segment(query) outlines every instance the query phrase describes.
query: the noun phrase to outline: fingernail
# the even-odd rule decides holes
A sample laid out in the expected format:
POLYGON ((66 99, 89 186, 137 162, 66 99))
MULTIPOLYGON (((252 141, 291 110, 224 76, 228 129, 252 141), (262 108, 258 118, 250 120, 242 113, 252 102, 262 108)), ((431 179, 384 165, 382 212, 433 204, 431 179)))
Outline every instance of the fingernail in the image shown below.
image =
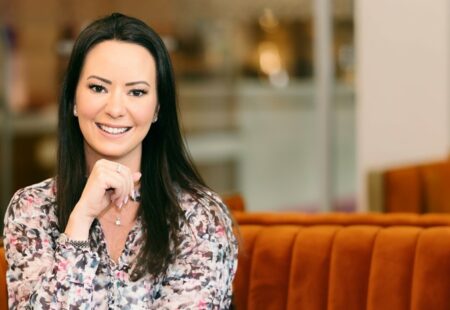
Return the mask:
POLYGON ((126 205, 128 201, 128 197, 129 196, 125 197, 124 204, 126 205))
POLYGON ((121 202, 115 205, 120 209, 122 208, 123 204, 123 202, 121 202))
POLYGON ((130 195, 132 199, 132 200, 136 200, 135 190, 133 189, 130 195))

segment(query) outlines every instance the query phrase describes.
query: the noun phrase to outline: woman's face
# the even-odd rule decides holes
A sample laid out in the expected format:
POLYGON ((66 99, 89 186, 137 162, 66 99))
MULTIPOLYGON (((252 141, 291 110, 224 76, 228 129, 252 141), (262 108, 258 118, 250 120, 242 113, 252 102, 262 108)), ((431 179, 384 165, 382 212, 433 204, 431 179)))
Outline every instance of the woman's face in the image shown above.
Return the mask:
POLYGON ((87 54, 76 90, 75 105, 80 128, 83 135, 86 158, 88 164, 100 158, 124 162, 135 162, 140 163, 142 148, 142 142, 149 130, 158 108, 156 81, 156 68, 154 59, 147 49, 137 44, 113 40, 109 40, 100 43, 93 47, 87 54))

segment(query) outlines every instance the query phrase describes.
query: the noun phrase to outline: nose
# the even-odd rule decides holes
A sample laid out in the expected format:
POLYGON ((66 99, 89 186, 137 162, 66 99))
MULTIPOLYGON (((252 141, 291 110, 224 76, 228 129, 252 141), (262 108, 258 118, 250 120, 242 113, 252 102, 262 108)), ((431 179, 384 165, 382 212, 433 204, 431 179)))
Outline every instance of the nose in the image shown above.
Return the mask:
POLYGON ((111 93, 107 100, 108 100, 105 107, 105 112, 112 118, 119 118, 125 115, 126 111, 126 109, 124 99, 119 91, 116 91, 111 93))

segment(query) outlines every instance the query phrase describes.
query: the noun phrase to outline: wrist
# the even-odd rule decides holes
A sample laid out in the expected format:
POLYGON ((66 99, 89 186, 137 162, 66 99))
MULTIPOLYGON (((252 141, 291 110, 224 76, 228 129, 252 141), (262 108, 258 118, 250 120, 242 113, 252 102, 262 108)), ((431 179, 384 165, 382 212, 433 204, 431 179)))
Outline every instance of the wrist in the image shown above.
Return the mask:
POLYGON ((80 200, 75 206, 71 213, 70 217, 80 222, 85 222, 89 224, 90 227, 90 225, 96 217, 97 216, 89 214, 86 210, 88 209, 80 200))
POLYGON ((76 205, 71 214, 65 230, 64 232, 70 239, 75 240, 81 240, 79 241, 87 240, 89 235, 89 231, 94 218, 82 212, 81 211, 78 205, 76 205))

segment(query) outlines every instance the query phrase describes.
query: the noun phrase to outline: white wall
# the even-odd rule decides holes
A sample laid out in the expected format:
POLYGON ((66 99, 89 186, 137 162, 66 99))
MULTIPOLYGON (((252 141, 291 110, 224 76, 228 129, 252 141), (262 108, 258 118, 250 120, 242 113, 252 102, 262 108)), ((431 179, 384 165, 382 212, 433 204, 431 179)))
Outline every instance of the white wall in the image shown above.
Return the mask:
POLYGON ((450 7, 447 0, 355 0, 355 16, 357 68, 356 100, 357 112, 357 145, 358 201, 360 211, 367 210, 366 195, 366 175, 369 170, 412 162, 444 158, 448 155, 450 138, 449 111, 449 89, 450 85, 449 70, 450 7))

